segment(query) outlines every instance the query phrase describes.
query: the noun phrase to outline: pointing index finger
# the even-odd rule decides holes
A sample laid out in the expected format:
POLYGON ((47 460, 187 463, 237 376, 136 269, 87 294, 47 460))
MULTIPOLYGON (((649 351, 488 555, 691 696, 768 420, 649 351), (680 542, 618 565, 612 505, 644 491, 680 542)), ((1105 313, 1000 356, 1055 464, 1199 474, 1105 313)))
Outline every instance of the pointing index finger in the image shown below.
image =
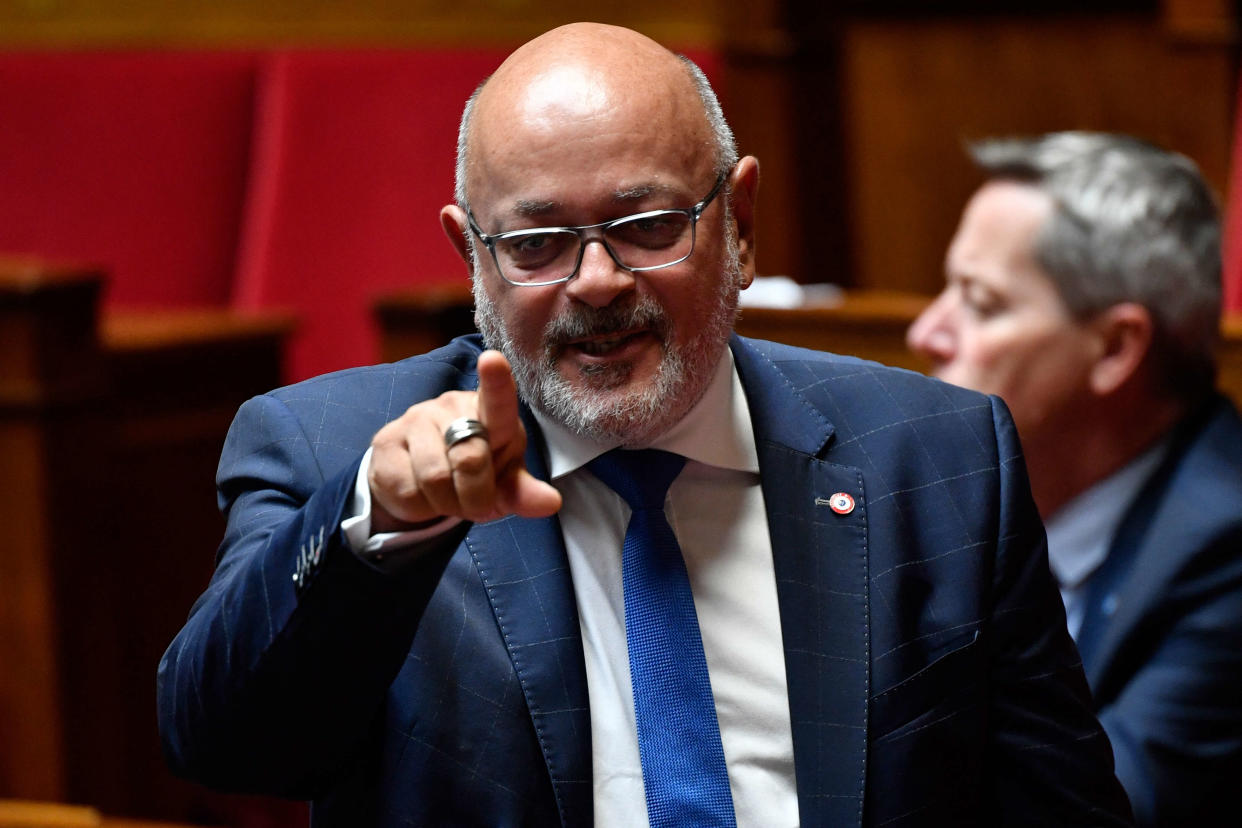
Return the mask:
POLYGON ((515 438, 520 430, 517 394, 510 366, 506 358, 499 351, 490 350, 482 352, 476 362, 479 379, 478 402, 479 418, 488 429, 490 441, 494 449, 505 446, 515 438))

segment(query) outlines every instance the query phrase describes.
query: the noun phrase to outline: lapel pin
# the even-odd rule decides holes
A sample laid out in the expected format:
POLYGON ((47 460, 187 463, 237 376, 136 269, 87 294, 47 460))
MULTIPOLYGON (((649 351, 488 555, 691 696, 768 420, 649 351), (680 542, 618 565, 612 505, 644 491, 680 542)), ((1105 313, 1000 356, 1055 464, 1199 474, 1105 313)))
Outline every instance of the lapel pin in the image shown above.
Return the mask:
POLYGON ((851 495, 845 492, 837 492, 829 497, 828 499, 816 498, 816 505, 827 505, 836 513, 840 515, 848 515, 855 509, 855 500, 851 495))

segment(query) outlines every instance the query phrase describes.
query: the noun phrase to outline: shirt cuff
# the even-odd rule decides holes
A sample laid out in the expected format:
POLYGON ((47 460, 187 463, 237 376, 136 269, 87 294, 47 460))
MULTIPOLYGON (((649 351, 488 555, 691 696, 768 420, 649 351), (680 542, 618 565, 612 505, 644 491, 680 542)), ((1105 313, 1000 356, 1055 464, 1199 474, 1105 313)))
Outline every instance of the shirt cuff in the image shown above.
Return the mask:
POLYGON ((394 568, 397 563, 405 563, 411 556, 399 554, 424 541, 438 537, 463 521, 457 517, 445 517, 430 525, 415 530, 371 534, 372 504, 368 478, 372 449, 368 448, 363 457, 355 483, 354 492, 340 526, 352 551, 362 560, 383 569, 394 568))

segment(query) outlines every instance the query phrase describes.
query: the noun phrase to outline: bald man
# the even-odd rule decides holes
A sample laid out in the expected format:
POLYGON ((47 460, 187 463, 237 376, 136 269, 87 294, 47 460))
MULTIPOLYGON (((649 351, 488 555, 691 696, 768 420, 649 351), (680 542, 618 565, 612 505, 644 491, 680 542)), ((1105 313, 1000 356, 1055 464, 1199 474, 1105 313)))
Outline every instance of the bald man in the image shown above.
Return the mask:
POLYGON ((581 23, 554 30, 518 49, 467 103, 459 138, 456 198, 440 219, 472 275, 480 333, 423 356, 322 377, 248 401, 229 432, 217 481, 228 524, 215 575, 159 667, 160 717, 165 750, 176 771, 217 787, 311 799, 314 826, 502 825, 1125 825, 1129 814, 1065 624, 1011 421, 1000 401, 879 366, 733 336, 739 293, 753 278, 757 160, 739 155, 710 86, 695 66, 630 30, 581 23))

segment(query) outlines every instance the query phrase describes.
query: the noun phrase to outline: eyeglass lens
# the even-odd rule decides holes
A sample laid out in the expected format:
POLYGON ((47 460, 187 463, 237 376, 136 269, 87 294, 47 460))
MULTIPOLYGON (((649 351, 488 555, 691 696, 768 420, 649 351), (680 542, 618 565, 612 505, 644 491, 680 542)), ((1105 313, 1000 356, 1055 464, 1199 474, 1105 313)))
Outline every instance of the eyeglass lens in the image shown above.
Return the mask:
MULTIPOLYGON (((637 269, 655 268, 672 264, 688 256, 693 246, 693 221, 684 211, 654 211, 619 220, 603 229, 603 240, 616 260, 626 268, 637 269)), ((572 273, 577 263, 583 241, 579 233, 572 230, 535 229, 504 234, 494 239, 494 251, 499 267, 506 278, 515 282, 533 282, 561 279, 572 273)))

